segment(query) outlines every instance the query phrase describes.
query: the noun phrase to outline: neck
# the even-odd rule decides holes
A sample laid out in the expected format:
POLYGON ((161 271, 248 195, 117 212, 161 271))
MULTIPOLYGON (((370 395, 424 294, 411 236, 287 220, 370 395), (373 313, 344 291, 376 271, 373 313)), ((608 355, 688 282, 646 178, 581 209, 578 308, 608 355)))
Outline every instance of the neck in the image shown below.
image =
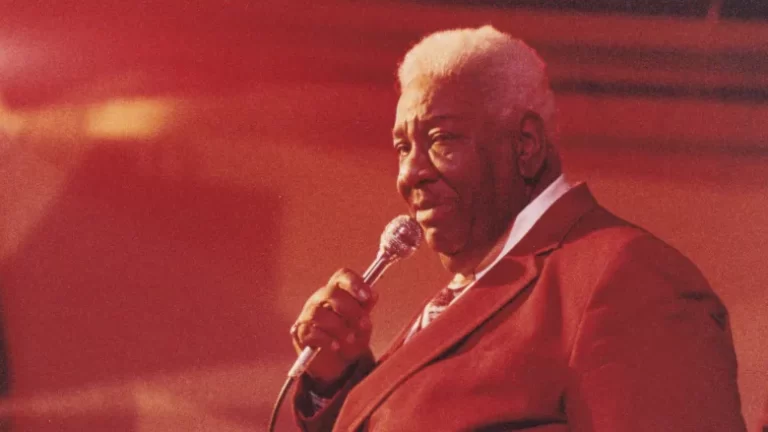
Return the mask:
POLYGON ((528 198, 528 204, 534 200, 537 197, 548 187, 562 174, 559 159, 555 158, 550 158, 547 162, 546 168, 537 179, 536 183, 526 185, 526 191, 528 198))
MULTIPOLYGON (((476 273, 480 272, 489 266, 502 251, 508 239, 518 211, 503 230, 490 241, 483 245, 461 254, 450 256, 439 256, 443 265, 449 272, 454 273, 454 278, 451 284, 458 286, 465 285, 473 280, 476 273)), ((537 183, 529 186, 526 194, 527 200, 520 210, 526 207, 559 177, 561 173, 558 166, 556 169, 551 169, 544 172, 537 183)))
POLYGON ((499 240, 506 237, 503 232, 496 236, 494 241, 489 241, 482 245, 478 245, 469 250, 452 255, 446 255, 440 254, 440 259, 444 268, 455 275, 455 279, 464 280, 468 280, 473 279, 476 272, 479 266, 486 258, 495 247, 499 240))

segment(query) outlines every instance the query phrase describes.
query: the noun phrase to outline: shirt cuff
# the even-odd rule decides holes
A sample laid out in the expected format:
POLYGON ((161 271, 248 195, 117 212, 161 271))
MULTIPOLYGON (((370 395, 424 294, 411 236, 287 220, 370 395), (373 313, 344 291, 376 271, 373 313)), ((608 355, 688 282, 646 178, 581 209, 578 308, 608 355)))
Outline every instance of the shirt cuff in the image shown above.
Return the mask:
POLYGON ((326 398, 321 396, 317 394, 312 390, 308 390, 308 392, 310 399, 312 411, 309 415, 312 415, 324 409, 329 405, 333 398, 326 398))

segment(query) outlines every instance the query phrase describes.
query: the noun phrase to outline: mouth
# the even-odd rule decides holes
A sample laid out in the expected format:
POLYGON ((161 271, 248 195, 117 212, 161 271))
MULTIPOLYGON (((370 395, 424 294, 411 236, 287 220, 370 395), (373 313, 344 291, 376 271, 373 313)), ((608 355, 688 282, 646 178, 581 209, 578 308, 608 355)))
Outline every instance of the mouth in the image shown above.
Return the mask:
POLYGON ((414 206, 416 219, 422 226, 427 227, 435 226, 448 217, 452 211, 453 207, 452 203, 424 203, 414 206))

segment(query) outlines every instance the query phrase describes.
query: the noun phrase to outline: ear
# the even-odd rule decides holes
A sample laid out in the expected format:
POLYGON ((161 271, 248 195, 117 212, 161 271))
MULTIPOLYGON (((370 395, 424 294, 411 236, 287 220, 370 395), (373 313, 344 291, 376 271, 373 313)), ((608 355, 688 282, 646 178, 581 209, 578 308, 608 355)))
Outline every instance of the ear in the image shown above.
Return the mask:
POLYGON ((542 171, 548 155, 548 145, 543 122, 539 115, 528 110, 521 118, 519 129, 519 143, 517 151, 517 162, 519 172, 526 182, 535 182, 537 178, 542 171))

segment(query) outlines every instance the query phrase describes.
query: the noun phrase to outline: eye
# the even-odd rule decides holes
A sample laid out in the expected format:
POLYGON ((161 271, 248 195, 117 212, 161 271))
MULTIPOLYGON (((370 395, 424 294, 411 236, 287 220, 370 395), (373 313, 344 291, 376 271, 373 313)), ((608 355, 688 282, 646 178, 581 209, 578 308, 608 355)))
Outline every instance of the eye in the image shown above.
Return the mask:
POLYGON ((429 134, 430 141, 434 144, 444 143, 444 142, 453 140, 458 136, 448 132, 441 131, 433 133, 429 134))
POLYGON ((411 147, 409 143, 404 141, 399 141, 394 143, 394 148, 398 156, 402 157, 406 155, 410 152, 411 147))
POLYGON ((432 152, 445 156, 453 153, 456 148, 455 144, 456 144, 458 136, 455 134, 442 131, 430 134, 429 138, 431 143, 430 148, 432 152))

